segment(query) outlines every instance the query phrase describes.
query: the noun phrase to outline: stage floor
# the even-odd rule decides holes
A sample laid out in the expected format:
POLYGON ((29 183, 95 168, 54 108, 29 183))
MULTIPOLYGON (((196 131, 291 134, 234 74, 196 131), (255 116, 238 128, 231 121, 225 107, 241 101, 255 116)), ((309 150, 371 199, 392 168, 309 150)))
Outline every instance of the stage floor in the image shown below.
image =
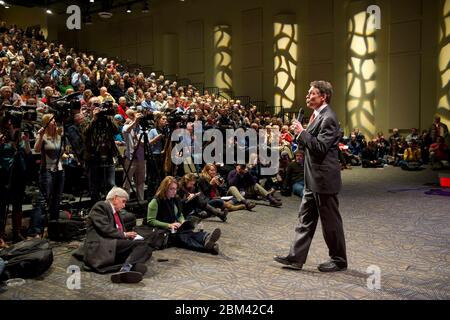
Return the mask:
POLYGON ((367 169, 358 168, 343 171, 343 189, 339 197, 347 244, 349 267, 348 271, 331 274, 320 273, 317 269, 318 264, 327 260, 327 249, 323 239, 319 223, 304 270, 298 271, 283 268, 271 259, 275 254, 287 254, 297 220, 297 212, 300 201, 298 197, 283 198, 283 205, 280 209, 258 204, 252 212, 242 211, 230 213, 227 223, 212 219, 204 221, 205 230, 211 230, 216 227, 222 228, 222 236, 219 241, 221 253, 217 256, 174 248, 154 252, 151 260, 147 263, 149 270, 141 283, 133 285, 111 284, 109 276, 81 271, 81 289, 69 290, 66 284, 68 278, 67 267, 78 262, 71 257, 72 249, 65 244, 57 246, 54 250, 55 260, 50 270, 39 279, 26 281, 21 287, 1 287, 0 299, 161 299, 222 299, 450 299, 450 197, 424 194, 426 191, 437 187, 430 184, 438 182, 438 172, 427 170, 419 172, 406 172, 399 168, 367 169), (380 273, 380 289, 368 289, 369 268, 370 273, 379 268, 380 273), (158 259, 169 259, 159 263, 158 259))

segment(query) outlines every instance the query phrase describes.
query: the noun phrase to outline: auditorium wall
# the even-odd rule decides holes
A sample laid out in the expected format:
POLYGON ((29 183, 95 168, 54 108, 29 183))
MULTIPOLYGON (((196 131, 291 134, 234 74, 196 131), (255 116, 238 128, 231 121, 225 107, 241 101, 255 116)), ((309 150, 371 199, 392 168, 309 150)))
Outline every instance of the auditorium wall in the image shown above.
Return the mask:
POLYGON ((25 8, 17 6, 12 6, 8 9, 4 9, 4 8, 0 6, 0 20, 6 21, 10 24, 16 24, 18 27, 25 28, 29 26, 40 26, 45 36, 48 36, 47 21, 47 16, 42 8, 25 8))
POLYGON ((206 87, 215 86, 218 82, 218 72, 222 72, 236 95, 250 95, 253 100, 265 100, 270 106, 278 101, 276 86, 285 87, 289 97, 280 101, 296 108, 305 105, 305 96, 311 80, 322 79, 332 81, 335 90, 333 105, 346 132, 356 125, 370 135, 382 130, 386 135, 393 126, 405 131, 413 127, 424 129, 431 124, 434 114, 439 111, 443 121, 450 125, 448 82, 448 36, 440 37, 440 32, 450 32, 446 18, 450 0, 356 0, 281 0, 275 1, 263 0, 229 1, 209 0, 170 0, 155 4, 148 13, 115 14, 110 20, 94 19, 94 25, 84 25, 80 31, 70 31, 65 28, 65 16, 48 18, 49 38, 58 40, 86 51, 95 51, 103 55, 114 56, 183 78, 189 78, 194 82, 204 82, 206 87), (381 8, 381 29, 361 35, 357 33, 358 23, 368 25, 367 21, 357 21, 370 18, 361 14, 368 6, 375 4, 381 8), (359 40, 374 45, 366 51, 350 47, 359 40), (273 49, 287 43, 291 46, 278 59, 273 49), (278 43, 274 31, 280 29, 278 23, 285 23, 278 43), (292 65, 287 69, 295 74, 286 74, 285 67, 290 60, 292 65), (357 72, 367 72, 367 78, 357 72), (227 44, 218 40, 227 38, 227 44), (278 79, 284 75, 286 79, 278 79))

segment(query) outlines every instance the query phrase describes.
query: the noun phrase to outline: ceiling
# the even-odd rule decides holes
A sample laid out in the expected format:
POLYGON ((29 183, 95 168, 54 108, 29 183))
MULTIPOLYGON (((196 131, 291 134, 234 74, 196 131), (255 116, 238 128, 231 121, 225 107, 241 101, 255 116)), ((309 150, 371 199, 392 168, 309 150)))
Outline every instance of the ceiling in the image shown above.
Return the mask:
POLYGON ((154 0, 150 1, 142 0, 112 0, 100 1, 98 0, 91 4, 88 0, 72 0, 66 1, 44 0, 7 0, 6 2, 14 6, 22 6, 30 8, 37 7, 46 8, 50 9, 57 14, 63 14, 69 5, 78 5, 83 12, 96 13, 102 11, 107 11, 121 8, 125 8, 132 5, 132 9, 138 10, 142 10, 143 6, 147 2, 150 7, 155 5, 155 4, 163 1, 159 0, 154 0))

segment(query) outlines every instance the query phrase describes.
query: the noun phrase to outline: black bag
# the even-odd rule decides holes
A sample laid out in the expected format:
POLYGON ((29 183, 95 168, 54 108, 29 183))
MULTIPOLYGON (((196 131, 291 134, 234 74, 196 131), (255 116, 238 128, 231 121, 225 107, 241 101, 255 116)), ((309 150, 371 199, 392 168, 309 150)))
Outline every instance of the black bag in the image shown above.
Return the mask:
POLYGON ((136 226, 136 217, 134 213, 126 211, 127 210, 121 210, 119 213, 122 220, 124 224, 124 227, 126 231, 132 231, 136 226))
POLYGON ((58 220, 50 220, 48 223, 48 237, 53 241, 62 241, 81 240, 86 233, 86 222, 84 219, 80 219, 74 216, 68 212, 61 211, 58 220))
POLYGON ((148 201, 145 200, 141 201, 133 200, 131 200, 127 202, 126 207, 125 206, 126 211, 133 213, 137 218, 143 218, 147 216, 148 201))
POLYGON ((280 194, 285 197, 289 197, 292 196, 292 187, 287 186, 283 186, 281 189, 280 194))
POLYGON ((0 251, 0 257, 6 262, 4 271, 1 278, 2 280, 14 278, 34 278, 39 276, 49 269, 53 261, 53 252, 49 245, 48 241, 41 239, 33 239, 20 242, 0 251))
POLYGON ((143 237, 144 237, 145 241, 147 241, 148 245, 154 248, 154 249, 161 250, 165 248, 167 248, 168 244, 169 236, 169 231, 144 225, 135 228, 137 233, 143 237))

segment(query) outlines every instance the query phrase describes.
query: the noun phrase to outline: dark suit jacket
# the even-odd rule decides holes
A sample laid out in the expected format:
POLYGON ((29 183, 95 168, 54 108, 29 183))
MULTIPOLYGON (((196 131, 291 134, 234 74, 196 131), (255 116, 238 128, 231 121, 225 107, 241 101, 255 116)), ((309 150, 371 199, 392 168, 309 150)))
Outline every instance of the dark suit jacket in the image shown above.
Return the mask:
MULTIPOLYGON (((98 201, 92 208, 89 214, 87 225, 87 234, 84 249, 84 263, 98 272, 105 272, 109 271, 107 267, 113 266, 115 261, 116 253, 116 239, 125 239, 124 232, 119 231, 116 226, 111 205, 106 201, 98 201)), ((122 218, 120 218, 122 225, 124 225, 122 218)))
POLYGON ((338 143, 340 138, 339 123, 336 115, 328 104, 320 113, 310 125, 301 133, 300 138, 305 143, 305 187, 316 193, 329 194, 336 194, 340 191, 341 185, 341 174, 338 156, 338 143))

